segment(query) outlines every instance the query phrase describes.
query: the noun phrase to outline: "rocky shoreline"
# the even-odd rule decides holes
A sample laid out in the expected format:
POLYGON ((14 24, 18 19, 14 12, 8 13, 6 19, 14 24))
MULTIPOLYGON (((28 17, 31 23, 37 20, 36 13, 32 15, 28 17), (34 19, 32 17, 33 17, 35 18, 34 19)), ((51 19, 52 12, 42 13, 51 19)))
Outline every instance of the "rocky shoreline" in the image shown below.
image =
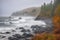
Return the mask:
POLYGON ((45 26, 47 27, 43 27, 43 25, 39 26, 40 25, 32 25, 31 27, 26 25, 27 26, 21 27, 23 26, 18 27, 17 25, 17 27, 13 27, 13 29, 2 32, 1 30, 0 35, 0 40, 31 40, 34 35, 34 34, 39 33, 48 32, 46 33, 51 33, 53 29, 53 27, 51 19, 43 19, 45 20, 40 19, 43 21, 48 24, 45 26))
POLYGON ((4 32, 0 32, 0 40, 31 40, 31 39, 34 35, 36 33, 41 33, 45 32, 49 33, 52 32, 53 28, 51 27, 45 27, 47 28, 40 26, 36 25, 32 25, 30 29, 28 29, 30 28, 26 29, 23 27, 17 27, 14 29, 9 30, 4 32))

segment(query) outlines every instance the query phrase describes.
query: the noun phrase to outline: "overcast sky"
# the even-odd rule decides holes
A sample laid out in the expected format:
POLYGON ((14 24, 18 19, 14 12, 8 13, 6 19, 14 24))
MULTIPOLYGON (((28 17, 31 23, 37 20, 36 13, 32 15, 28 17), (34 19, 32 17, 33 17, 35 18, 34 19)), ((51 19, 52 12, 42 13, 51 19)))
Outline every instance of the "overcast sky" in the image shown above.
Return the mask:
POLYGON ((37 7, 41 6, 44 2, 46 3, 50 3, 52 1, 50 0, 0 0, 0 16, 9 16, 14 12, 27 8, 32 7, 37 7))

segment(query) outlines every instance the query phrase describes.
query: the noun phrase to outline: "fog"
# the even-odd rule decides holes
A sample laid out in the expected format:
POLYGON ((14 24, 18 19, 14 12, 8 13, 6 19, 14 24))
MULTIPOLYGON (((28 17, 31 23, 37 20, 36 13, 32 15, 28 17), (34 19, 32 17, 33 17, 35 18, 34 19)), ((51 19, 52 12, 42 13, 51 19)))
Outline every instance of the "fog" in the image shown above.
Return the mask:
POLYGON ((33 7, 37 7, 41 6, 45 1, 46 4, 51 2, 51 0, 0 0, 0 16, 9 16, 14 12, 25 9, 26 8, 33 7))

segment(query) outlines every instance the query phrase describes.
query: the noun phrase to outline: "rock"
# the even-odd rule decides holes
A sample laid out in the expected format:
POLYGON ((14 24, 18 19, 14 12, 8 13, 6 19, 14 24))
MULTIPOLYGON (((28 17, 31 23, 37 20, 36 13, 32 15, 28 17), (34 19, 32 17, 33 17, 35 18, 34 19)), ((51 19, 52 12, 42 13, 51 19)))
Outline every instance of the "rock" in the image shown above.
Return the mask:
POLYGON ((19 29, 25 29, 23 27, 19 27, 19 29))
POLYGON ((32 25, 31 27, 33 32, 37 32, 36 31, 38 32, 40 29, 41 28, 37 25, 32 25))
POLYGON ((2 36, 2 38, 5 38, 7 36, 2 36))
POLYGON ((12 32, 5 32, 6 34, 10 34, 12 32))
POLYGON ((37 25, 32 25, 31 28, 35 28, 39 26, 37 25))
POLYGON ((43 27, 44 25, 39 26, 37 25, 33 25, 31 26, 33 33, 45 33, 43 32, 51 33, 53 31, 53 27, 45 25, 47 26, 43 27))
POLYGON ((5 38, 7 36, 0 35, 0 38, 5 38))
POLYGON ((21 37, 21 35, 19 34, 14 34, 16 35, 11 35, 14 37, 20 39, 21 37))
POLYGON ((22 29, 21 32, 26 32, 26 30, 24 29, 22 29))
POLYGON ((30 32, 31 32, 29 29, 25 31, 30 32))
POLYGON ((10 34, 12 32, 0 32, 0 34, 10 34))
POLYGON ((17 32, 14 30, 12 30, 12 32, 17 32))
POLYGON ((30 39, 24 39, 27 40, 32 40, 30 39))
POLYGON ((12 37, 8 37, 8 40, 20 40, 18 38, 12 37))
POLYGON ((24 30, 24 28, 23 27, 20 27, 16 28, 16 30, 24 30))
POLYGON ((41 27, 44 25, 40 26, 36 25, 33 25, 31 26, 33 33, 41 33, 45 32, 45 28, 47 27, 41 27))
POLYGON ((48 25, 45 29, 45 30, 47 33, 51 33, 54 29, 54 27, 49 27, 48 25))
POLYGON ((34 36, 30 33, 29 34, 25 33, 22 35, 26 38, 34 36))
POLYGON ((18 29, 17 27, 16 30, 18 29))
POLYGON ((23 40, 23 37, 19 34, 16 34, 12 35, 12 37, 8 37, 8 40, 23 40))

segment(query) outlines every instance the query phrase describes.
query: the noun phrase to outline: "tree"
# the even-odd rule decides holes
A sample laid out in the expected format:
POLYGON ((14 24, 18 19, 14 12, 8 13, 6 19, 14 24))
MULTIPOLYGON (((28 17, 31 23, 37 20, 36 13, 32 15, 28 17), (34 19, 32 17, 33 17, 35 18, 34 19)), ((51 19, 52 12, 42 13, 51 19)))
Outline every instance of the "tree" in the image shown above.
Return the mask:
POLYGON ((59 31, 60 33, 60 0, 55 0, 54 6, 52 14, 53 14, 53 19, 52 22, 53 20, 54 29, 54 33, 60 34, 59 31))
POLYGON ((48 4, 44 3, 41 7, 41 9, 40 13, 37 17, 36 19, 40 19, 40 17, 51 18, 51 12, 53 8, 53 4, 52 1, 48 4))

